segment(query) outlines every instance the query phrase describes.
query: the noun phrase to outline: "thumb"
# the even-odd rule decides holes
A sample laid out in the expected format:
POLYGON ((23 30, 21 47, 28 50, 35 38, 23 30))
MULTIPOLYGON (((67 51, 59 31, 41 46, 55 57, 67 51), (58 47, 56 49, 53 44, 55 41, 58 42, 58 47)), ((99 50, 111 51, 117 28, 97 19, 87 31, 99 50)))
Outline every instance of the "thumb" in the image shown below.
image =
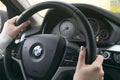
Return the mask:
POLYGON ((30 20, 28 20, 24 22, 18 26, 17 27, 17 31, 19 32, 24 29, 31 23, 30 20))

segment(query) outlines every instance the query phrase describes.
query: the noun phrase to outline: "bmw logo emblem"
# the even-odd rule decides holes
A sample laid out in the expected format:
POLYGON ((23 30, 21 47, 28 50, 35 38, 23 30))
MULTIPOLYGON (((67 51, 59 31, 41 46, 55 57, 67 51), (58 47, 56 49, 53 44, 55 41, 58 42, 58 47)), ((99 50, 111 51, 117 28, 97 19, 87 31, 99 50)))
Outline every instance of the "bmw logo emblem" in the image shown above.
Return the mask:
POLYGON ((38 45, 34 47, 33 50, 33 55, 36 57, 40 57, 43 51, 42 47, 38 45))

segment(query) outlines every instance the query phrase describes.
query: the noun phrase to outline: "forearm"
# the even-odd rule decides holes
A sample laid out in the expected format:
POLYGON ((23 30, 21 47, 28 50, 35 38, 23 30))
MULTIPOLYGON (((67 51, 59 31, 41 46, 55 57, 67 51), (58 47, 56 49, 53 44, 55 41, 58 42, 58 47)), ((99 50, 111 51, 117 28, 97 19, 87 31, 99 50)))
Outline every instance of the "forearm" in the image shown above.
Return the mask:
POLYGON ((9 36, 5 34, 0 34, 0 54, 2 54, 5 50, 8 45, 9 45, 12 40, 13 39, 9 36))

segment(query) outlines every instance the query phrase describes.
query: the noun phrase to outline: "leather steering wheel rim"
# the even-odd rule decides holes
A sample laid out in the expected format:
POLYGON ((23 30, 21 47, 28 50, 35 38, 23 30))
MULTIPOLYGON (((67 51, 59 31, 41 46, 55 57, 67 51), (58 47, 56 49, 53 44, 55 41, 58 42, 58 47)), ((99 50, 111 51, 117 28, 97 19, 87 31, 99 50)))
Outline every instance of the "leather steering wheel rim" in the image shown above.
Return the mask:
MULTIPOLYGON (((78 26, 80 24, 81 26, 81 22, 84 26, 83 28, 83 26, 81 27, 80 25, 79 29, 81 30, 85 37, 86 41, 87 54, 86 59, 87 59, 86 62, 87 64, 91 64, 95 58, 96 56, 96 44, 95 39, 92 28, 87 19, 82 13, 81 11, 72 5, 60 2, 53 1, 50 1, 46 2, 40 3, 31 7, 23 12, 20 16, 16 23, 16 25, 20 25, 21 23, 25 21, 34 14, 39 11, 44 9, 51 8, 59 9, 64 11, 68 14, 72 16, 73 16, 73 17, 77 22, 78 26)), ((11 46, 10 44, 9 47, 6 49, 8 49, 5 54, 4 63, 5 69, 7 76, 9 79, 10 80, 15 80, 14 75, 13 77, 12 72, 10 68, 11 68, 11 64, 9 63, 11 60, 10 61, 11 53, 9 50, 11 50, 10 46, 11 46)))

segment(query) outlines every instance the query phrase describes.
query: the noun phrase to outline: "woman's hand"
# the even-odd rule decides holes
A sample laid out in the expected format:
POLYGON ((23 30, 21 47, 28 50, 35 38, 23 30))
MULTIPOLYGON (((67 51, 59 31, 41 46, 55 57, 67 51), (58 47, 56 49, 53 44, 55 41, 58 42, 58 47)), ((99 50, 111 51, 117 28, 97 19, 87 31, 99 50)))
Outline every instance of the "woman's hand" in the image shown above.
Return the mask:
POLYGON ((104 75, 104 72, 102 67, 103 57, 104 56, 99 55, 97 56, 95 61, 91 64, 85 64, 86 49, 82 46, 80 50, 80 52, 78 62, 76 68, 75 74, 74 75, 73 80, 103 80, 104 76, 103 78, 104 75))
POLYGON ((10 19, 5 22, 4 27, 1 33, 2 34, 8 35, 9 36, 13 39, 18 35, 20 31, 27 27, 30 23, 30 21, 29 20, 22 23, 21 25, 17 26, 15 25, 16 21, 17 20, 19 16, 16 16, 10 19))

